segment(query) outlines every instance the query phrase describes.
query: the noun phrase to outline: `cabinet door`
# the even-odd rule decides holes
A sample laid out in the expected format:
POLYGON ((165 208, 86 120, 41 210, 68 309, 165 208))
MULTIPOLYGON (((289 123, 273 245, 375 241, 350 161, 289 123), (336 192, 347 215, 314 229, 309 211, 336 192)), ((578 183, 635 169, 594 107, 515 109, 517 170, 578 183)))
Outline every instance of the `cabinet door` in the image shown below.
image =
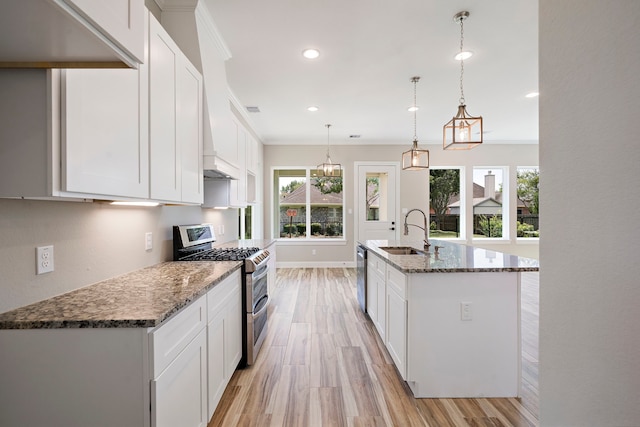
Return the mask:
POLYGON ((150 107, 149 111, 150 147, 150 195, 152 199, 174 201, 180 201, 182 188, 181 179, 181 151, 176 138, 176 70, 178 66, 178 50, 177 46, 155 18, 150 15, 149 22, 149 91, 150 107))
POLYGON ((387 320, 386 324, 387 334, 386 347, 403 379, 406 379, 406 350, 407 318, 407 303, 391 286, 387 286, 387 320))
POLYGON ((372 265, 369 261, 367 271, 367 312, 375 326, 377 324, 378 310, 377 294, 378 282, 379 280, 377 275, 372 267, 372 265))
POLYGON ((62 181, 62 191, 86 193, 98 195, 143 198, 149 198, 148 88, 147 67, 143 63, 138 70, 120 69, 101 69, 93 70, 73 69, 62 71, 61 81, 62 181))
POLYGON ((144 29, 143 20, 145 9, 143 0, 112 0, 106 1, 84 0, 53 0, 65 4, 87 16, 96 24, 96 31, 107 37, 109 41, 118 47, 125 50, 140 62, 144 62, 143 56, 144 52, 144 43, 143 39, 144 29))
POLYGON ((233 292, 230 296, 228 302, 224 325, 225 379, 229 381, 242 357, 242 323, 243 309, 241 293, 241 284, 237 283, 233 292))
POLYGON ((152 402, 151 412, 152 416, 152 427, 173 427, 177 426, 186 427, 207 427, 207 385, 206 342, 207 338, 204 328, 175 359, 160 376, 151 382, 152 402))
POLYGON ((208 353, 207 358, 208 376, 208 420, 212 417, 225 389, 227 382, 225 373, 224 354, 225 343, 224 324, 225 313, 221 312, 209 322, 207 329, 207 343, 208 353))
POLYGON ((376 274, 376 291, 377 295, 376 299, 377 303, 377 320, 375 324, 379 334, 383 341, 386 342, 386 284, 384 278, 376 274))
POLYGON ((201 204, 203 200, 203 169, 202 136, 202 77, 192 64, 182 54, 176 77, 177 114, 176 119, 176 133, 181 152, 181 201, 201 204))

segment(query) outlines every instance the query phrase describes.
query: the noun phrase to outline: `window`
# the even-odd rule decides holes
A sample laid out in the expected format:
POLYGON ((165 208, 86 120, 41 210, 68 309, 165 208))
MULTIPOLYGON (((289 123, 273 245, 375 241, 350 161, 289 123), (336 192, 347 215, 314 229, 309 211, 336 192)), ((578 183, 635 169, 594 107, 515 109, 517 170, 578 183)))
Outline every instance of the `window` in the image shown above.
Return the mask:
POLYGON ((463 228, 461 225, 461 219, 465 216, 460 214, 464 211, 464 200, 460 197, 461 191, 461 170, 452 168, 444 169, 431 168, 429 179, 430 203, 430 226, 429 237, 440 239, 447 238, 459 238, 463 228))
POLYGON ((518 167, 516 172, 517 192, 517 238, 535 238, 539 237, 539 169, 536 167, 518 167))
POLYGON ((339 177, 322 177, 315 168, 298 168, 294 169, 274 169, 274 193, 277 197, 276 222, 275 226, 277 231, 276 236, 283 239, 328 239, 343 238, 344 210, 343 179, 339 177))
POLYGON ((473 168, 473 230, 474 238, 501 238, 506 235, 503 218, 506 211, 508 199, 503 192, 506 186, 504 179, 505 173, 505 168, 473 168))

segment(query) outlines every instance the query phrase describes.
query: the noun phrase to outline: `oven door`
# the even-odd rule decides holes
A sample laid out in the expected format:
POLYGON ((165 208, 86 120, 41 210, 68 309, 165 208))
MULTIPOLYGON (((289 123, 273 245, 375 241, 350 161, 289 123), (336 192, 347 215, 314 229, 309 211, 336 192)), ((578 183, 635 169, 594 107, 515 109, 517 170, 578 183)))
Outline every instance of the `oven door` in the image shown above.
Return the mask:
POLYGON ((251 274, 247 274, 246 280, 247 292, 246 291, 247 299, 246 303, 248 309, 246 315, 247 332, 245 337, 246 353, 246 365, 252 365, 255 361, 259 351, 266 337, 267 331, 267 316, 269 301, 267 282, 268 271, 266 266, 251 274))

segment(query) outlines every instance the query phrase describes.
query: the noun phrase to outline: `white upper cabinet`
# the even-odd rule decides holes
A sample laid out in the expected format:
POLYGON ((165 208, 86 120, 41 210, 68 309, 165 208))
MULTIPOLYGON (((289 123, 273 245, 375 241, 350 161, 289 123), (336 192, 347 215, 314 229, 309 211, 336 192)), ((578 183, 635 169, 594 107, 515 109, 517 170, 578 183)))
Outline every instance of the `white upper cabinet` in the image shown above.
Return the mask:
POLYGON ((0 137, 0 196, 38 198, 58 197, 107 199, 116 198, 148 198, 148 180, 147 87, 145 69, 135 70, 0 70, 0 137))
POLYGON ((0 18, 0 67, 7 68, 23 67, 50 68, 138 67, 144 60, 144 0, 3 0, 0 18))
POLYGON ((150 14, 149 37, 149 59, 150 109, 149 114, 150 144, 151 198, 155 200, 201 204, 203 199, 202 144, 202 78, 157 20, 150 14))
POLYGON ((61 115, 61 127, 64 152, 62 165, 63 189, 70 192, 91 193, 115 196, 145 198, 149 197, 148 125, 148 89, 146 68, 143 64, 139 70, 66 70, 62 72, 61 115))

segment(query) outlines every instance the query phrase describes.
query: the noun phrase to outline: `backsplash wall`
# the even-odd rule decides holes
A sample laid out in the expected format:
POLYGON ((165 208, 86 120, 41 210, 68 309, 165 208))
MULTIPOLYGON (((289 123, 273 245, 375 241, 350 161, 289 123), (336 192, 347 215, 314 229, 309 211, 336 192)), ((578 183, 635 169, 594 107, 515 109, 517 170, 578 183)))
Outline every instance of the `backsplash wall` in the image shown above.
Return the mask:
POLYGON ((216 210, 187 206, 127 207, 96 203, 0 199, 0 312, 6 311, 89 285, 102 280, 172 259, 172 225, 211 222, 218 232, 220 225, 224 226, 225 233, 216 235, 218 243, 238 239, 238 209, 216 210), (36 276, 35 263, 35 247, 54 244, 54 272, 36 276), (145 252, 144 239, 146 232, 153 232, 153 249, 145 252))

